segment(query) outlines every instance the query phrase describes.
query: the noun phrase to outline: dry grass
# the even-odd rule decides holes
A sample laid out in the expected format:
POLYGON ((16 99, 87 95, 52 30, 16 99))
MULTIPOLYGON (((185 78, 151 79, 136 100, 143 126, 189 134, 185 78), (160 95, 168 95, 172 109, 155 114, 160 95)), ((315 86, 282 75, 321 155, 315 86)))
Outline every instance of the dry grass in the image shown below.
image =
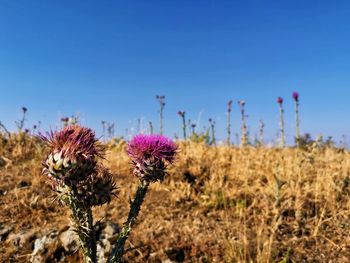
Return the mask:
MULTIPOLYGON (((350 172, 350 160, 348 151, 336 149, 312 149, 305 151, 290 148, 282 149, 213 147, 183 141, 180 145, 181 151, 175 166, 170 169, 168 178, 161 184, 157 183, 152 185, 147 196, 136 226, 126 246, 136 247, 124 257, 129 262, 160 262, 168 258, 175 259, 184 256, 186 262, 349 262, 350 256, 349 218, 350 172)), ((0 243, 0 261, 5 262, 27 262, 32 248, 33 240, 53 229, 64 230, 69 223, 68 209, 58 206, 51 198, 52 194, 40 174, 44 150, 39 143, 28 137, 23 145, 18 144, 23 140, 16 137, 11 144, 3 142, 0 151, 0 156, 8 162, 0 170, 0 225, 13 228, 10 235, 19 234, 28 236, 28 241, 20 249, 8 239, 0 243)), ((114 198, 110 205, 99 208, 94 211, 96 219, 116 221, 121 225, 127 216, 129 196, 136 190, 137 179, 132 177, 129 172, 129 160, 124 151, 124 142, 114 145, 110 145, 106 162, 115 174, 119 189, 119 198, 114 198)), ((77 260, 77 256, 72 255, 70 261, 77 260)))

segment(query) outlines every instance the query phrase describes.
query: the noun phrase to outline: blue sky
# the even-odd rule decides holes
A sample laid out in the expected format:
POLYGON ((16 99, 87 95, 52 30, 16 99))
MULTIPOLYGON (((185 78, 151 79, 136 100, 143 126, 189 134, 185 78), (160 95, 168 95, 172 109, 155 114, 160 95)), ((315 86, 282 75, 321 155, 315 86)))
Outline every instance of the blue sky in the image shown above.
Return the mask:
POLYGON ((273 139, 278 129, 278 108, 276 102, 277 95, 285 98, 287 136, 292 139, 294 131, 293 103, 291 93, 298 90, 301 101, 301 132, 321 133, 339 138, 343 134, 350 135, 349 117, 350 78, 350 1, 200 1, 196 0, 176 1, 155 0, 141 1, 76 1, 0 0, 0 120, 14 130, 14 121, 20 117, 20 107, 25 106, 29 109, 28 127, 40 120, 45 130, 59 125, 59 117, 80 113, 83 124, 101 131, 101 120, 116 122, 118 135, 124 135, 126 127, 136 127, 136 121, 140 116, 145 124, 150 120, 158 127, 158 105, 155 94, 166 95, 165 118, 166 135, 181 134, 181 122, 176 112, 185 109, 188 118, 199 120, 198 127, 206 126, 209 117, 215 119, 219 136, 224 138, 226 102, 231 98, 234 102, 232 121, 234 133, 239 131, 239 114, 237 102, 240 98, 247 102, 248 124, 253 135, 258 129, 258 123, 261 118, 266 124, 266 136, 273 139))

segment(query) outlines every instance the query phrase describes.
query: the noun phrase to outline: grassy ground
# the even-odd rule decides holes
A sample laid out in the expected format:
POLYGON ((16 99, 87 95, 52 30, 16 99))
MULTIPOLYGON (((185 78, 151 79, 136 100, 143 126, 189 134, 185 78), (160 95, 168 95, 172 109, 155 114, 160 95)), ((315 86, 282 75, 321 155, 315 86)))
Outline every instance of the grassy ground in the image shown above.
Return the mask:
MULTIPOLYGON (((170 169, 167 179, 162 183, 156 183, 151 186, 137 223, 126 246, 135 248, 125 255, 126 262, 161 262, 167 259, 189 262, 350 262, 350 219, 349 215, 350 175, 350 157, 348 151, 328 148, 321 149, 311 148, 307 151, 289 148, 284 149, 217 147, 211 147, 201 144, 180 142, 180 152, 175 166, 170 169)), ((0 230, 8 229, 9 234, 3 234, 0 243, 0 262, 29 262, 34 240, 54 229, 61 231, 69 226, 69 211, 64 207, 60 207, 53 199, 53 195, 41 174, 41 162, 45 156, 45 150, 38 141, 22 134, 14 136, 10 141, 2 140, 0 151, 0 230), (13 235, 27 236, 26 242, 13 242, 13 235)), ((119 190, 118 198, 114 198, 110 204, 94 209, 95 220, 114 221, 121 225, 127 216, 129 198, 135 192, 137 181, 130 173, 129 160, 124 150, 125 144, 121 143, 109 145, 106 163, 115 175, 119 190)), ((79 253, 72 255, 65 255, 62 259, 72 262, 79 262, 79 253)), ((58 242, 47 254, 54 253, 61 248, 58 242)))

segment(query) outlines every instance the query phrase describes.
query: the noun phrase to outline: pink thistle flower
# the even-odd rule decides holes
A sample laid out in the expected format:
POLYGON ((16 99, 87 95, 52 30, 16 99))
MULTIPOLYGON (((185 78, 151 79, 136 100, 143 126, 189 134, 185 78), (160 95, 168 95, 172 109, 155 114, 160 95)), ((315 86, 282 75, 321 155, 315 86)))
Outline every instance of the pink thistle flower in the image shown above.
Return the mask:
POLYGON ((277 99, 277 103, 281 105, 282 103, 283 105, 283 98, 282 97, 278 97, 277 99))
POLYGON ((297 92, 293 92, 292 95, 293 99, 297 102, 299 101, 299 93, 297 92))
POLYGON ((141 134, 134 137, 129 143, 127 147, 127 152, 131 159, 134 166, 134 174, 142 180, 149 181, 153 182, 158 180, 162 181, 164 179, 166 166, 167 164, 171 164, 174 162, 175 156, 177 152, 177 146, 172 140, 161 135, 145 135, 141 134))

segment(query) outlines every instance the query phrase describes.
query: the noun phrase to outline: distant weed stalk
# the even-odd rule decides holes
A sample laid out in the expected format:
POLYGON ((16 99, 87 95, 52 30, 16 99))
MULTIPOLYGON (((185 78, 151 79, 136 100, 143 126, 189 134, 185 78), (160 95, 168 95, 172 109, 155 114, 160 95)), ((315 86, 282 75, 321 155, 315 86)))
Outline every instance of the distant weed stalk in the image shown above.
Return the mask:
POLYGON ((229 100, 227 104, 227 145, 231 145, 231 118, 232 104, 232 100, 229 100))
POLYGON ((183 137, 185 141, 187 139, 186 128, 187 130, 186 124, 185 111, 178 111, 178 115, 181 117, 182 121, 183 137))
POLYGON ((280 120, 280 134, 281 138, 280 139, 280 143, 281 147, 285 147, 285 132, 284 115, 283 103, 283 99, 282 97, 278 97, 277 100, 278 106, 279 104, 280 120))
POLYGON ((297 147, 300 147, 300 125, 299 108, 299 93, 297 92, 293 92, 292 97, 295 103, 295 111, 296 129, 296 141, 297 147))
POLYGON ((259 123, 259 146, 264 146, 264 134, 265 124, 263 120, 260 120, 259 123))
POLYGON ((160 129, 159 134, 162 135, 163 133, 163 113, 165 105, 165 96, 161 95, 156 95, 156 99, 158 100, 160 107, 159 113, 160 121, 160 129))
POLYGON ((212 145, 216 145, 215 127, 216 122, 211 118, 209 118, 208 122, 209 120, 209 122, 211 133, 211 139, 210 144, 212 145))
POLYGON ((245 113, 245 101, 243 100, 239 100, 238 103, 239 109, 240 107, 241 117, 241 146, 247 146, 248 144, 248 133, 246 121, 247 116, 245 113))
POLYGON ((23 106, 21 109, 22 111, 22 118, 20 120, 15 122, 17 127, 19 131, 23 131, 24 126, 26 119, 26 117, 28 110, 27 108, 23 106))

